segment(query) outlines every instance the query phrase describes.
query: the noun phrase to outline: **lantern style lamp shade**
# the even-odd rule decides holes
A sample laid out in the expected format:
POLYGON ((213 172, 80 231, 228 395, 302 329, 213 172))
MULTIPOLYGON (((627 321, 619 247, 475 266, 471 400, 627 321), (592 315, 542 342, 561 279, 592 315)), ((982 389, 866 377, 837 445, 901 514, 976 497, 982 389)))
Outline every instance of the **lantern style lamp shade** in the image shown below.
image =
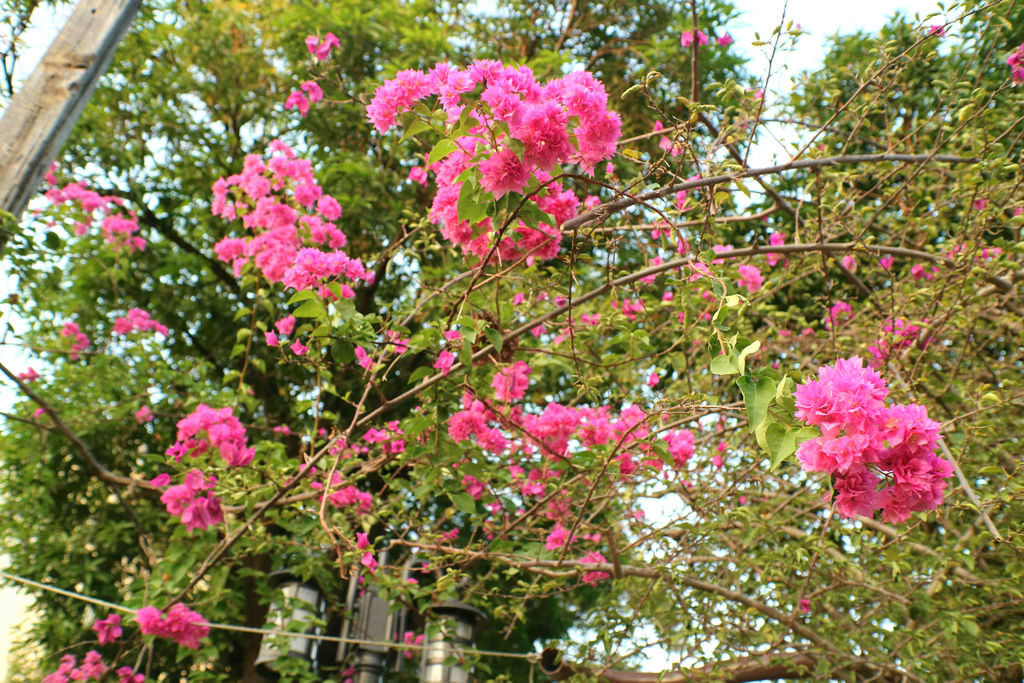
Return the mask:
MULTIPOLYGON (((317 585, 311 581, 304 582, 287 569, 268 575, 271 585, 278 588, 284 599, 283 603, 274 602, 268 612, 265 628, 286 631, 295 631, 294 624, 302 624, 302 632, 312 635, 320 635, 320 628, 315 625, 323 616, 325 611, 325 598, 317 585)), ((311 663, 316 672, 320 640, 313 638, 291 637, 283 644, 280 637, 264 635, 255 663, 259 674, 270 680, 278 680, 277 663, 281 658, 301 658, 311 663)))
POLYGON ((460 649, 473 646, 478 626, 486 620, 486 615, 478 609, 462 602, 447 601, 430 609, 429 620, 433 622, 440 622, 440 628, 429 634, 422 654, 420 670, 420 683, 470 683, 472 679, 471 673, 464 663, 460 649))

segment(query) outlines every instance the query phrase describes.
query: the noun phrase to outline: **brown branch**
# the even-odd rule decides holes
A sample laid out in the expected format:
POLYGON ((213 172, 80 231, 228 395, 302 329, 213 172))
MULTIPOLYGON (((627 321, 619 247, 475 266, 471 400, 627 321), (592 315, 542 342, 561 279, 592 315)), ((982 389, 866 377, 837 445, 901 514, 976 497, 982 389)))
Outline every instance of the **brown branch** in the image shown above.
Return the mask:
MULTIPOLYGON (((539 664, 542 672, 554 681, 565 681, 576 675, 582 675, 606 683, 690 683, 695 681, 714 680, 723 683, 743 683, 766 680, 807 678, 813 673, 821 656, 808 653, 793 652, 757 655, 738 659, 718 665, 714 663, 686 671, 652 673, 615 670, 598 670, 594 667, 574 663, 563 659, 559 650, 548 648, 543 651, 539 664)), ((863 678, 877 680, 878 672, 874 667, 864 664, 856 664, 851 667, 837 667, 830 670, 833 675, 843 673, 859 675, 863 678)))
POLYGON ((563 223, 562 230, 567 231, 586 225, 641 203, 655 199, 662 198, 680 191, 727 183, 746 178, 775 174, 790 170, 821 168, 830 166, 852 164, 893 162, 902 163, 975 163, 977 159, 951 155, 923 154, 882 153, 874 154, 845 155, 792 161, 767 167, 746 169, 738 172, 707 177, 678 183, 639 195, 610 201, 599 206, 563 223))

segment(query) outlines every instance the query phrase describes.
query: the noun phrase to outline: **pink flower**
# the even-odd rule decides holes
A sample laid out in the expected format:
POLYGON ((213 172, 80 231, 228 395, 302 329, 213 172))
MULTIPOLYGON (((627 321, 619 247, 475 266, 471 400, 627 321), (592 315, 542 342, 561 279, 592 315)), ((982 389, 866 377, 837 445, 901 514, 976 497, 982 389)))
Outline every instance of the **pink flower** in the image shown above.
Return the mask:
POLYGON ((455 361, 455 355, 451 352, 447 350, 442 350, 439 355, 437 360, 433 366, 433 368, 441 371, 443 375, 447 375, 450 371, 455 361))
POLYGON ((485 490, 485 486, 483 482, 476 478, 470 475, 465 475, 463 478, 462 483, 471 497, 475 500, 479 500, 482 496, 485 490))
POLYGON ((289 110, 295 108, 299 110, 301 116, 306 116, 310 107, 310 103, 305 94, 300 91, 292 91, 285 102, 284 109, 289 110))
POLYGON ((682 211, 687 203, 687 191, 683 190, 679 190, 675 195, 675 203, 677 210, 682 211))
POLYGON ((158 488, 162 488, 168 486, 171 481, 171 476, 167 473, 161 473, 148 482, 153 486, 158 488))
POLYGON ((92 627, 96 632, 98 641, 101 645, 111 643, 117 639, 122 635, 121 618, 120 614, 112 614, 105 619, 95 621, 92 627))
POLYGON ((370 547, 370 545, 367 534, 363 532, 357 532, 356 535, 357 539, 357 543, 356 548, 362 550, 370 547))
POLYGON ((826 319, 825 325, 826 329, 830 329, 838 323, 841 318, 845 320, 852 316, 852 307, 847 303, 843 301, 836 301, 830 309, 826 319))
POLYGON ((230 466, 236 467, 248 465, 254 456, 254 450, 247 446, 246 430, 233 414, 230 406, 218 410, 200 403, 193 413, 177 423, 177 442, 166 453, 178 461, 186 454, 194 458, 208 451, 211 447, 218 449, 223 460, 230 466))
POLYGON ((266 344, 271 347, 275 347, 279 346, 279 340, 276 334, 272 331, 267 331, 264 333, 265 337, 266 344))
POLYGON ((408 179, 413 182, 416 182, 425 186, 428 181, 427 171, 422 167, 416 166, 411 168, 408 175, 408 179))
POLYGON ((275 324, 275 330, 282 335, 287 336, 291 334, 296 323, 296 318, 293 316, 288 316, 279 320, 275 324))
MULTIPOLYGON (((610 578, 609 573, 602 571, 587 571, 581 577, 581 581, 590 585, 597 585, 598 582, 610 578)), ((592 551, 583 556, 580 560, 585 563, 598 564, 606 564, 607 560, 600 552, 592 551)))
POLYGON ((944 37, 946 34, 946 29, 944 25, 929 25, 927 32, 928 35, 933 36, 944 37))
POLYGON ((29 383, 33 382, 39 378, 39 374, 31 366, 24 371, 17 375, 18 379, 24 382, 29 383))
POLYGON ((328 32, 321 43, 315 36, 311 35, 305 39, 305 43, 310 54, 315 57, 317 61, 325 61, 329 56, 332 47, 339 47, 339 39, 332 33, 328 32))
POLYGON ((745 287, 751 293, 757 292, 763 286, 763 278, 759 270, 756 266, 748 265, 740 265, 738 268, 741 278, 739 282, 740 286, 745 287))
POLYGON ((299 340, 295 340, 289 347, 293 353, 297 356, 305 356, 308 350, 308 347, 304 345, 299 340))
POLYGON ((361 556, 360 563, 372 574, 374 573, 379 565, 372 552, 368 551, 361 556))
POLYGON ((308 80, 301 84, 300 89, 306 93, 311 104, 314 104, 322 100, 324 96, 321 88, 314 80, 308 80))
POLYGON ((801 612, 808 614, 811 612, 811 601, 807 598, 799 600, 799 607, 801 612))
POLYGON ((1024 42, 1007 58, 1007 63, 1011 70, 1011 75, 1015 86, 1024 83, 1024 42))
MULTIPOLYGON (((413 631, 405 631, 402 641, 408 645, 421 645, 424 639, 424 634, 414 635, 413 631)), ((413 651, 409 650, 405 650, 401 653, 408 659, 412 659, 414 655, 413 651)))
POLYGON ((135 618, 143 634, 150 634, 176 641, 183 646, 192 649, 198 649, 200 645, 200 640, 208 635, 209 627, 205 625, 203 617, 196 612, 190 610, 181 603, 177 603, 171 607, 165 616, 158 608, 151 606, 144 607, 137 611, 135 618))
POLYGON ((843 267, 847 270, 852 273, 856 272, 857 268, 857 262, 855 257, 851 254, 846 254, 841 259, 841 263, 843 267))
POLYGON ((879 264, 885 271, 891 270, 894 264, 894 258, 891 256, 884 256, 879 259, 879 264))
POLYGON ((512 149, 504 148, 477 165, 481 172, 480 186, 485 190, 492 193, 496 200, 508 192, 522 192, 530 178, 530 170, 512 149))
POLYGON ((145 675, 142 673, 133 673, 133 669, 129 666, 123 666, 118 668, 115 672, 119 679, 118 683, 145 683, 145 675))
POLYGON ((660 378, 656 370, 652 371, 648 377, 647 382, 650 387, 654 387, 660 382, 660 378))
POLYGON ((317 209, 326 219, 333 221, 337 220, 342 215, 342 209, 339 203, 334 197, 325 194, 320 197, 317 202, 317 209))
POLYGON ((717 40, 718 45, 723 46, 727 46, 735 42, 730 33, 726 32, 721 36, 717 40))
MULTIPOLYGON (((685 48, 691 47, 694 41, 694 31, 683 31, 681 35, 681 46, 685 48)), ((709 42, 707 35, 701 30, 696 30, 696 40, 698 45, 707 45, 709 42)))
POLYGON ((137 410, 134 415, 135 420, 140 424, 151 422, 154 418, 153 414, 149 406, 144 405, 137 410))
POLYGON ((517 361, 513 366, 505 367, 495 374, 491 385, 495 391, 495 398, 500 401, 511 401, 521 399, 525 394, 528 384, 528 376, 531 368, 523 361, 517 361))
POLYGON ((669 433, 664 437, 670 454, 676 467, 683 467, 692 456, 694 452, 694 436, 692 432, 688 430, 677 430, 669 433))
POLYGON ((555 527, 548 535, 545 542, 545 548, 550 551, 556 550, 565 545, 568 540, 569 534, 569 530, 560 523, 556 523, 555 527))
POLYGON ((371 370, 374 364, 373 359, 369 357, 368 353, 361 346, 357 346, 354 351, 358 364, 366 370, 371 370))
POLYGON ((151 319, 149 313, 143 310, 136 308, 132 308, 126 316, 116 318, 114 323, 113 330, 114 334, 129 334, 137 330, 146 331, 154 331, 164 336, 168 335, 168 328, 156 321, 151 319))

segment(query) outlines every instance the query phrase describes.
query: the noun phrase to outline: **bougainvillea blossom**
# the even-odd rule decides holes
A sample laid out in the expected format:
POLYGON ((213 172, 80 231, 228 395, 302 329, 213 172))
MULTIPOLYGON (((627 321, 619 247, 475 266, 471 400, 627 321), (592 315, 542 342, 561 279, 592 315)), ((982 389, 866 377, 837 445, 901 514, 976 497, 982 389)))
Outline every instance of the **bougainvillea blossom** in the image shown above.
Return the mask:
POLYGON ((799 384, 794 393, 797 419, 821 429, 822 435, 799 444, 798 458, 805 470, 825 472, 833 476, 837 493, 836 508, 843 516, 869 515, 880 507, 887 522, 904 522, 913 511, 926 511, 936 508, 944 500, 945 480, 953 474, 953 465, 936 454, 940 424, 928 418, 926 409, 919 405, 885 405, 888 390, 881 376, 856 356, 819 368, 818 379, 799 384))
POLYGON ((205 620, 200 614, 177 602, 165 614, 153 606, 147 606, 140 609, 136 612, 135 618, 143 634, 154 635, 174 641, 187 648, 197 649, 202 645, 200 641, 208 635, 210 627, 204 624, 205 620))

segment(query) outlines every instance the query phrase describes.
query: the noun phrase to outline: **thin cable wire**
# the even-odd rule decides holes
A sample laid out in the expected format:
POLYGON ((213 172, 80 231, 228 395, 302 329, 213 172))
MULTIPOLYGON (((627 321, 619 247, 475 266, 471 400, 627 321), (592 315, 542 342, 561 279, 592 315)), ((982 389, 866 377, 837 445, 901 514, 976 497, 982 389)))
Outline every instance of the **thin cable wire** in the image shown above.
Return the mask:
MULTIPOLYGON (((211 622, 202 623, 212 629, 246 633, 286 637, 365 646, 376 646, 407 651, 424 651, 429 646, 389 641, 380 641, 261 628, 211 622)), ((128 607, 15 575, 0 569, 0 577, 18 583, 117 611, 129 613, 136 613, 137 609, 128 607)), ((480 649, 444 646, 446 651, 464 654, 519 659, 523 659, 532 663, 540 660, 536 653, 513 653, 480 649)))

